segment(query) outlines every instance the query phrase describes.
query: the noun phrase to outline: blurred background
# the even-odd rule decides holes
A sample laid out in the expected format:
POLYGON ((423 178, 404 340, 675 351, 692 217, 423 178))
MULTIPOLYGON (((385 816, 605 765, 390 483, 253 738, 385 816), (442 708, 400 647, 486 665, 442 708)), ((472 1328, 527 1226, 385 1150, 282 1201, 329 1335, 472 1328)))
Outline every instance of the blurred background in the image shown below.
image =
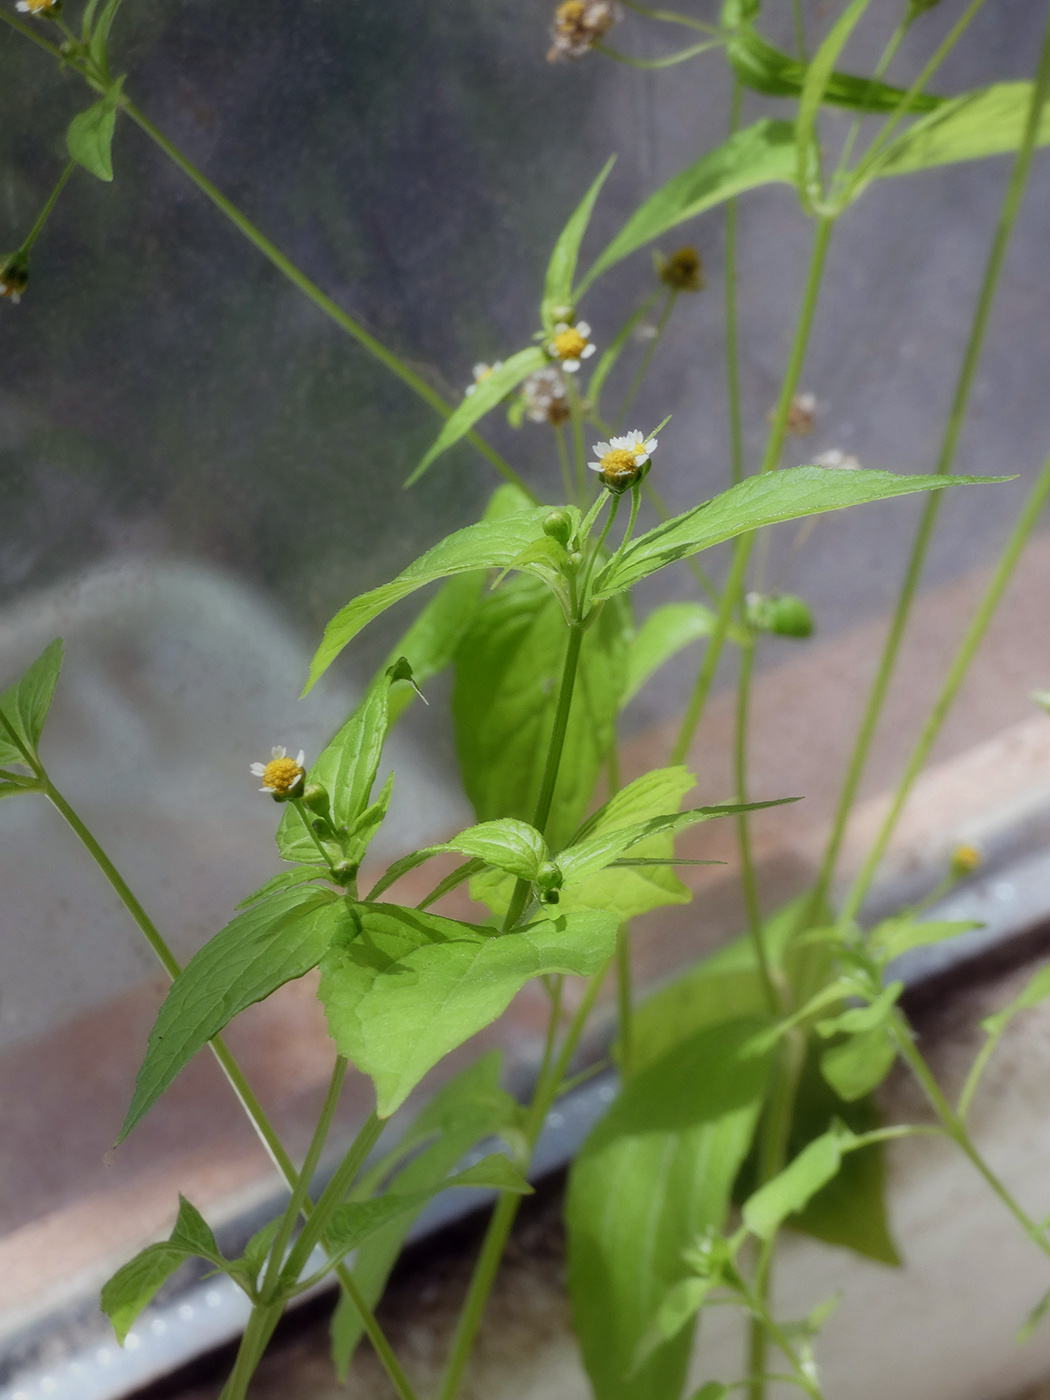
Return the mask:
MULTIPOLYGON (((0 303, 0 686, 12 681, 55 634, 67 638, 67 661, 44 747, 51 770, 185 958, 227 920, 237 899, 274 870, 272 805, 258 796, 247 766, 279 742, 315 755, 412 613, 397 609, 358 640, 307 702, 296 699, 325 620, 353 594, 386 580, 445 532, 476 519, 498 478, 469 446, 457 447, 408 492, 402 484, 438 428, 433 414, 279 276, 135 127, 119 124, 111 186, 76 171, 35 249, 23 304, 0 303)), ((250 6, 157 0, 120 11, 113 63, 144 112, 313 279, 452 402, 470 381, 473 362, 505 357, 531 340, 549 246, 609 153, 619 154, 583 251, 592 258, 647 193, 724 138, 731 85, 719 53, 655 73, 607 61, 548 64, 546 0, 258 1, 250 6)), ((11 1335, 100 1274, 101 1225, 69 1263, 65 1240, 110 1209, 124 1220, 117 1253, 165 1219, 167 1167, 197 1113, 204 1164, 209 1133, 238 1142, 212 1197, 226 1199, 264 1170, 250 1138, 193 1097, 223 1090, 203 1065, 168 1119, 103 1166, 162 986, 137 935, 54 812, 29 799, 0 805, 0 1111, 0 1226, 12 1261, 37 1261, 38 1291, 12 1280, 0 1304, 11 1335)), ((1010 162, 999 158, 876 185, 837 228, 803 388, 817 397, 813 433, 788 441, 788 465, 836 449, 873 468, 931 471, 1010 162)), ((963 584, 993 561, 1050 442, 1046 244, 1050 165, 1038 158, 1001 286, 956 468, 1021 477, 1011 486, 950 494, 924 582, 961 626, 970 605, 963 584)), ((631 421, 647 429, 670 413, 653 479, 675 510, 718 492, 730 479, 723 354, 723 213, 717 209, 660 242, 664 253, 691 241, 705 260, 707 290, 681 297, 631 421)), ((800 550, 789 528, 771 542, 769 577, 809 600, 825 643, 872 628, 893 600, 919 504, 907 500, 824 519, 800 550)), ((788 188, 750 194, 740 203, 742 375, 749 469, 756 467, 794 322, 811 231, 788 188)), ((0 245, 17 247, 63 167, 65 126, 86 101, 84 87, 6 27, 0 33, 0 245)), ((403 722, 389 753, 399 781, 384 850, 393 854, 467 821, 439 680, 403 722)), ((940 93, 1031 75, 1043 16, 1028 0, 992 0, 936 78, 940 93)), ((326 1069, 322 1027, 306 994, 287 1011, 287 1035, 257 1046, 257 1067, 295 1139, 326 1069)), ((601 347, 658 284, 645 249, 600 281, 581 306, 601 347)), ((557 458, 546 426, 509 427, 497 413, 482 429, 543 496, 557 499, 557 458)), ((641 741, 680 710, 696 658, 682 657, 627 712, 624 733, 641 741)), ((1050 660, 1028 641, 1024 682, 1013 676, 975 739, 1028 715, 1027 682, 1050 684, 1050 660)), ((905 84, 963 9, 946 0, 912 28, 890 77, 905 84)), ((609 41, 640 58, 670 52, 681 32, 629 16, 609 41)), ((848 51, 848 68, 869 71, 899 15, 878 5, 848 51)), ((831 709, 856 702, 862 680, 847 647, 845 664, 812 672, 831 709)), ((644 321, 609 393, 626 386, 654 328, 644 321)), ((686 576, 662 575, 639 595, 640 610, 681 591, 686 576)), ((778 4, 761 21, 769 40, 790 48, 790 15, 778 4)), ((797 645, 771 641, 762 664, 805 668, 797 645)), ((785 104, 748 94, 743 119, 789 114, 785 104)), ((832 11, 815 0, 806 17, 815 33, 832 11)), ((690 0, 690 13, 716 19, 711 0, 690 0)))

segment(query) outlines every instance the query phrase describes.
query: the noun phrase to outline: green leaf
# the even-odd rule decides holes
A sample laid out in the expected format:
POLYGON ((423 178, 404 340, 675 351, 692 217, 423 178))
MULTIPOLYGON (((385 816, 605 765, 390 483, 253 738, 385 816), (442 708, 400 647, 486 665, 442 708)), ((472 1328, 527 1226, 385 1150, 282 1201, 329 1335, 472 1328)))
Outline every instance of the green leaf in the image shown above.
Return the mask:
POLYGON ((279 1216, 262 1227, 251 1236, 246 1245, 242 1256, 230 1262, 226 1271, 243 1286, 254 1287, 258 1281, 259 1274, 268 1257, 281 1226, 281 1217, 279 1216))
POLYGON ((117 108, 120 102, 123 77, 117 79, 97 102, 73 118, 67 130, 67 146, 71 158, 105 183, 113 180, 111 149, 115 126, 117 108))
MULTIPOLYGON (((107 71, 107 49, 110 30, 122 0, 107 0, 91 37, 89 44, 89 53, 103 73, 107 71)), ((86 29, 90 23, 93 4, 89 6, 83 22, 86 29)))
POLYGON ((151 1032, 146 1056, 138 1075, 135 1092, 117 1141, 121 1143, 194 1055, 236 1015, 250 1005, 262 1000, 286 982, 304 975, 318 964, 331 936, 351 918, 348 905, 331 891, 300 887, 278 893, 266 901, 238 915, 195 954, 171 986, 151 1032))
POLYGON ((510 567, 527 546, 543 535, 542 524, 548 512, 547 507, 538 507, 495 518, 487 519, 450 535, 429 550, 389 583, 353 599, 328 624, 321 644, 312 662, 310 674, 304 693, 308 692, 346 645, 371 621, 396 602, 422 587, 443 578, 478 570, 510 567))
POLYGON ((331 1259, 335 1261, 359 1247, 368 1239, 406 1214, 418 1215, 419 1210, 438 1194, 449 1188, 480 1188, 522 1195, 531 1194, 533 1189, 504 1153, 493 1153, 468 1168, 421 1190, 407 1193, 393 1192, 362 1201, 351 1202, 335 1209, 325 1236, 325 1245, 331 1259))
POLYGON ((573 285, 580 245, 589 223, 597 197, 616 159, 615 155, 610 157, 570 218, 555 245, 548 265, 545 282, 542 313, 543 325, 550 330, 558 317, 553 314, 556 309, 573 306, 573 285))
POLYGON ((889 1017, 904 988, 904 983, 898 980, 887 985, 869 1005, 849 1009, 834 1017, 817 1023, 815 1029, 820 1036, 826 1038, 837 1033, 856 1034, 865 1033, 884 1024, 889 1017))
POLYGON ((730 1388, 724 1384, 714 1381, 710 1381, 703 1384, 692 1396, 689 1400, 724 1400, 730 1393, 730 1388))
POLYGON ((586 274, 575 293, 575 301, 601 275, 613 265, 677 225, 749 189, 773 182, 796 184, 795 129, 791 122, 762 120, 737 133, 666 183, 639 207, 586 274))
POLYGON ((686 1326, 635 1370, 636 1353, 669 1289, 690 1273, 682 1258, 683 1247, 701 1231, 721 1228, 727 1212, 731 1185, 751 1141, 767 1078, 769 1059, 746 1054, 745 1048, 758 1023, 751 1020, 708 1028, 638 1074, 592 1133, 571 1171, 566 1209, 570 1288, 575 1326, 596 1400, 647 1400, 678 1395, 685 1380, 693 1328, 686 1326))
MULTIPOLYGON (((495 1050, 479 1058, 442 1087, 423 1108, 397 1147, 396 1165, 402 1165, 396 1179, 396 1190, 403 1195, 434 1189, 477 1143, 516 1122, 519 1107, 514 1099, 499 1087, 501 1052, 495 1050), (422 1147, 406 1164, 402 1166, 404 1151, 422 1147)), ((402 1214, 360 1245, 353 1267, 354 1280, 370 1306, 377 1304, 408 1231, 423 1206, 402 1214)), ((353 1353, 364 1332, 360 1316, 347 1295, 342 1293, 331 1323, 333 1356, 340 1380, 344 1383, 353 1353)), ((374 1177, 374 1187, 386 1180, 392 1167, 383 1162, 374 1177)))
MULTIPOLYGON (((550 741, 568 635, 559 606, 534 579, 516 579, 485 597, 458 653, 452 703, 458 758, 466 791, 480 822, 508 816, 529 822, 535 811, 550 741)), ((545 836, 553 849, 566 843, 587 809, 614 736, 615 719, 623 683, 626 642, 625 611, 606 608, 584 635, 561 768, 545 836)))
POLYGON ((613 953, 617 926, 615 917, 583 912, 535 922, 519 932, 495 936, 472 925, 396 905, 363 903, 354 906, 323 959, 320 993, 331 1033, 341 1052, 375 1080, 379 1116, 389 1116, 437 1061, 498 1017, 527 980, 553 972, 592 975, 613 953))
POLYGON ((660 1346, 676 1337, 687 1324, 695 1320, 711 1292, 721 1281, 716 1277, 687 1277, 673 1285, 664 1298, 652 1323, 640 1341, 635 1358, 634 1369, 638 1369, 660 1346))
POLYGON ((915 948, 929 945, 983 927, 979 921, 924 921, 905 915, 882 921, 868 936, 869 947, 881 962, 888 962, 915 948))
POLYGON ((814 148, 819 149, 819 139, 816 129, 816 119, 837 59, 870 0, 852 0, 828 33, 807 66, 799 102, 797 121, 798 179, 799 189, 810 199, 820 198, 822 194, 818 162, 814 160, 814 148))
POLYGON ((839 1124, 809 1143, 786 1168, 752 1195, 744 1204, 742 1213, 745 1225, 758 1237, 768 1241, 787 1217, 801 1210, 818 1190, 833 1178, 839 1169, 844 1145, 852 1141, 853 1134, 839 1124))
POLYGON ((664 604, 650 612, 632 641, 627 658, 627 676, 622 705, 626 706, 660 668, 686 647, 711 633, 715 622, 715 614, 711 609, 697 602, 686 601, 664 604))
POLYGON ((840 1098, 848 1102, 862 1098, 882 1083, 896 1059, 897 1046, 883 1023, 866 1030, 852 1035, 841 1044, 826 1050, 820 1058, 821 1073, 840 1098))
POLYGON ((246 898, 239 902, 236 908, 240 910, 282 891, 312 881, 329 878, 329 872, 326 867, 314 864, 296 867, 290 870, 283 871, 274 876, 246 898))
MULTIPOLYGON (((867 177, 881 178, 912 173, 937 166, 1014 152, 1019 149, 1032 98, 1032 83, 1012 82, 992 85, 944 103, 934 112, 916 122, 888 145, 875 159, 867 177)), ((1050 144, 1050 107, 1049 103, 1042 113, 1036 139, 1038 147, 1050 144)))
MULTIPOLYGON (((353 836, 355 825, 369 809, 371 795, 391 720, 392 697, 399 691, 411 691, 411 683, 394 663, 374 679, 360 704, 307 771, 307 783, 322 783, 329 795, 335 828, 347 827, 353 836)), ((316 863, 317 848, 297 807, 286 804, 276 836, 279 851, 286 860, 308 863, 316 863)), ((359 861, 389 802, 388 792, 370 821, 365 821, 345 853, 348 860, 359 861)))
POLYGON ((448 418, 437 437, 404 485, 411 486, 422 476, 435 459, 464 437, 476 423, 530 374, 548 363, 547 355, 540 346, 530 346, 512 355, 488 376, 478 382, 448 418))
POLYGON ((626 851, 648 838, 668 833, 673 834, 707 820, 790 803, 800 799, 788 798, 759 803, 737 804, 691 809, 684 812, 653 818, 640 823, 592 836, 558 854, 556 861, 563 874, 566 885, 589 878, 606 867, 626 851))
POLYGON ((445 844, 444 849, 475 857, 494 867, 516 877, 532 881, 536 879, 541 864, 549 858, 549 850, 541 834, 527 823, 510 818, 484 823, 460 833, 445 844))
MULTIPOLYGON (((764 40, 742 15, 740 5, 732 2, 723 7, 723 25, 733 32, 726 48, 726 56, 734 72, 745 86, 769 96, 797 98, 802 92, 807 70, 807 64, 778 50, 764 40)), ((907 95, 906 91, 864 76, 833 72, 827 77, 822 102, 866 112, 895 112, 907 95)), ((909 110, 915 112, 928 111, 938 106, 946 100, 923 92, 910 100, 909 110)))
MULTIPOLYGON (((575 909, 608 909, 623 921, 662 906, 688 902, 692 893, 668 867, 632 869, 607 869, 598 876, 580 881, 562 893, 560 907, 568 911, 575 909)), ((652 770, 620 790, 589 819, 580 834, 593 837, 634 825, 639 821, 663 814, 677 812, 685 793, 695 786, 695 777, 685 766, 652 770)), ((673 853, 673 833, 664 833, 634 846, 632 851, 640 857, 670 857, 673 853)))
POLYGON ((597 576, 594 597, 606 597, 631 586, 666 565, 761 526, 840 509, 848 506, 962 484, 985 484, 1009 479, 992 477, 906 476, 871 470, 833 471, 807 465, 750 477, 712 499, 638 537, 597 576))
POLYGON ((0 694, 0 712, 17 737, 17 744, 5 725, 0 725, 0 764, 14 763, 26 764, 29 757, 34 757, 52 701, 63 659, 63 641, 56 638, 43 652, 20 679, 0 694))
POLYGON ((137 1317, 159 1289, 184 1261, 193 1257, 201 1257, 223 1269, 227 1267, 209 1227, 196 1209, 181 1196, 177 1221, 169 1240, 148 1246, 114 1274, 103 1287, 101 1294, 101 1309, 111 1320, 119 1343, 123 1345, 128 1332, 137 1317))
POLYGON ((1039 969, 1032 977, 1024 989, 1006 1008, 983 1019, 981 1025, 988 1033, 997 1035, 1001 1033, 1016 1014, 1023 1010, 1032 1008, 1050 996, 1050 964, 1039 969))

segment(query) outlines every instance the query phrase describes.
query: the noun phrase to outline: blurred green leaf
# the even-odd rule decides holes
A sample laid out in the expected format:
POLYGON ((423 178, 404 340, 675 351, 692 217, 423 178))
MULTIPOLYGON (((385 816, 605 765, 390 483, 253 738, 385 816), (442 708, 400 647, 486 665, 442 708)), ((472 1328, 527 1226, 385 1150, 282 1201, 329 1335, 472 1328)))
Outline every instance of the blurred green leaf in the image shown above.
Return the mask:
POLYGON ((559 317, 554 314, 556 310, 573 307, 573 286, 580 245, 589 223, 597 197, 617 157, 611 156, 573 213, 555 244, 546 272, 543 302, 543 325, 549 330, 559 317))
POLYGON ((571 1170, 566 1207, 570 1290, 575 1326, 596 1400, 648 1400, 679 1395, 685 1378, 694 1330, 686 1325, 635 1370, 638 1350, 668 1290, 691 1272, 682 1259, 683 1246, 707 1228, 720 1229, 727 1214, 731 1185, 750 1144, 766 1084, 769 1058, 746 1053, 745 1048, 759 1021, 734 1021, 702 1031, 636 1075, 589 1137, 571 1170))
POLYGON ((419 1081, 445 1055, 497 1018, 528 980, 552 972, 593 975, 614 950, 617 923, 614 917, 585 912, 537 921, 518 932, 496 935, 472 925, 396 905, 362 903, 351 908, 351 917, 333 941, 323 960, 320 993, 331 1033, 341 1052, 376 1083, 378 1113, 384 1118, 397 1109, 419 1081))
POLYGON ((810 199, 819 198, 822 193, 818 161, 814 161, 814 150, 819 151, 819 135, 816 128, 817 117, 837 59, 868 5, 869 0, 853 0, 832 26, 806 67, 799 101, 796 121, 798 158, 797 177, 800 191, 810 199))
POLYGON ((118 78, 97 102, 73 118, 67 130, 67 144, 70 157, 103 182, 112 182, 113 174, 111 149, 123 78, 118 78))
POLYGON ((117 1141, 122 1142, 190 1060, 244 1008, 264 999, 286 982, 304 975, 317 965, 334 931, 351 920, 349 905, 329 890, 299 887, 283 891, 237 916, 196 953, 171 985, 150 1035, 146 1056, 138 1075, 134 1095, 117 1141))
POLYGON ((852 1140, 853 1134, 839 1124, 812 1141, 780 1172, 745 1201, 742 1212, 745 1225, 762 1240, 769 1240, 787 1217, 801 1210, 820 1188, 833 1178, 839 1169, 844 1146, 852 1140))
POLYGON ((896 1045, 885 1024, 877 1024, 869 1029, 852 1034, 842 1043, 825 1051, 820 1060, 820 1071, 839 1097, 848 1102, 862 1098, 881 1084, 892 1067, 897 1053, 896 1045))
POLYGON ((796 184, 795 127, 789 122, 763 120, 737 133, 666 183, 639 207, 586 274, 573 296, 577 301, 588 287, 613 265, 677 225, 749 189, 772 182, 796 184))
MULTIPOLYGON (((865 172, 866 178, 881 178, 912 173, 937 166, 1014 152, 1019 149, 1032 98, 1032 84, 1028 82, 1011 82, 993 85, 945 102, 935 111, 917 121, 885 146, 865 172)), ((1036 139, 1038 147, 1050 144, 1050 108, 1049 104, 1043 111, 1036 139)))
POLYGON ((631 643, 627 659, 627 676, 622 705, 626 706, 660 668, 686 647, 711 633, 715 622, 715 613, 704 605, 692 600, 661 605, 649 613, 631 643))
POLYGON ((5 726, 0 725, 0 764, 15 763, 25 765, 29 757, 34 757, 53 698, 63 659, 63 643, 61 639, 53 640, 20 679, 0 694, 0 711, 17 738, 17 743, 5 726))

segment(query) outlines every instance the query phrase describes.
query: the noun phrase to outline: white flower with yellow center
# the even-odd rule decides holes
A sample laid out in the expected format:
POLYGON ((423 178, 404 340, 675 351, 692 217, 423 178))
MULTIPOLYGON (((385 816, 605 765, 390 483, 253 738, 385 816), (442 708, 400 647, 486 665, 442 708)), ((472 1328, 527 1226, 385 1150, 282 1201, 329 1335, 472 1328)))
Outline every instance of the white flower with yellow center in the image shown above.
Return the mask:
POLYGON ((60 8, 60 0, 18 0, 16 7, 18 11, 36 16, 40 16, 57 12, 60 8))
POLYGON ((251 764, 250 769, 253 775, 262 779, 263 785, 259 790, 280 797, 299 796, 305 777, 305 751, 300 750, 296 759, 289 757, 285 748, 281 746, 272 748, 270 762, 263 764, 258 762, 251 764))
POLYGON ((481 383, 503 367, 503 361, 497 361, 490 365, 484 362, 480 362, 474 365, 472 370, 474 382, 466 388, 465 395, 470 397, 481 383))
POLYGON ((566 321, 555 324, 554 335, 547 348, 549 354, 561 361, 561 368, 568 373, 573 373, 579 370, 582 361, 595 353, 596 347, 590 340, 591 329, 588 323, 581 321, 572 327, 566 321))
POLYGON ((641 432, 633 430, 626 434, 595 444, 593 450, 599 459, 588 463, 590 469, 601 474, 603 482, 613 489, 622 489, 634 483, 641 467, 647 463, 658 444, 656 437, 644 438, 641 432))

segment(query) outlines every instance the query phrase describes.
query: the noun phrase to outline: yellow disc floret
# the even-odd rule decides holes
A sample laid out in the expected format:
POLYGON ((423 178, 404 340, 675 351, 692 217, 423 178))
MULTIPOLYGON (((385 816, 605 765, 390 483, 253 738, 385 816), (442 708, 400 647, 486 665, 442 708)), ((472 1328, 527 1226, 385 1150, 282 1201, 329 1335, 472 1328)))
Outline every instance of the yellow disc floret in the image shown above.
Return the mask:
POLYGON ((280 795, 288 795, 304 778, 304 770, 290 757, 280 757, 272 760, 266 765, 262 776, 264 787, 280 795))
POLYGON ((611 484, 632 481, 638 475, 637 452, 621 448, 613 448, 600 459, 601 472, 603 479, 611 484))
POLYGON ((582 355, 588 343, 585 337, 575 328, 571 327, 557 333, 551 342, 553 353, 562 360, 578 360, 582 355))

